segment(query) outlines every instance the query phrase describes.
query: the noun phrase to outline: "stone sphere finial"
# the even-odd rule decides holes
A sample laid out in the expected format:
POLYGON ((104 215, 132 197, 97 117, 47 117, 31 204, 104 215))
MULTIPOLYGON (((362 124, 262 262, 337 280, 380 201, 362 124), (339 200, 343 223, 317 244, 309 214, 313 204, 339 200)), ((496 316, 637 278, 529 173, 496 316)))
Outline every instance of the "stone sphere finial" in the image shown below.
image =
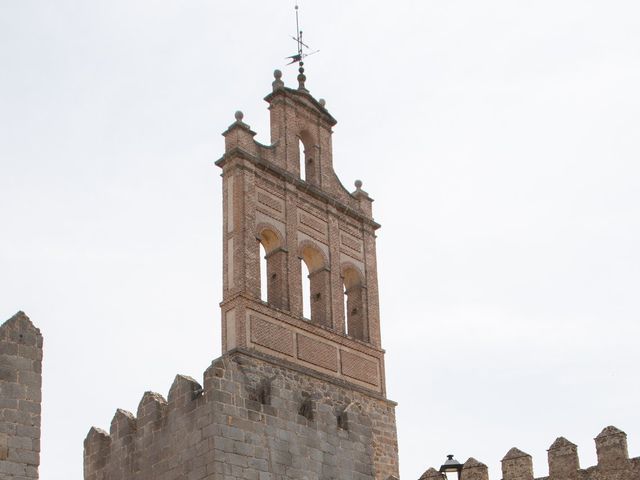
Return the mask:
POLYGON ((319 104, 323 107, 325 107, 326 104, 326 100, 324 98, 320 98, 318 101, 319 104))
POLYGON ((362 181, 358 179, 359 180, 355 180, 354 184, 356 188, 356 189, 360 190, 363 184, 363 182, 362 181))
POLYGON ((244 115, 242 111, 239 110, 235 112, 235 117, 236 121, 241 122, 243 121, 244 115))
POLYGON ((273 91, 275 91, 284 87, 284 83, 282 80, 282 73, 279 69, 275 69, 273 73, 275 79, 272 83, 273 91))

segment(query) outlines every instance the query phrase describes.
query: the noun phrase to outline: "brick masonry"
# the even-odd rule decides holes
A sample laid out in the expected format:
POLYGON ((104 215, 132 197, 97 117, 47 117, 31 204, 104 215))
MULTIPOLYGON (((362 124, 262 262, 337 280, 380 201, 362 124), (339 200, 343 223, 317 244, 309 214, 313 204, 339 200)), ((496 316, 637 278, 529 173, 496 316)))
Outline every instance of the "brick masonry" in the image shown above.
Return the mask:
POLYGON ((40 453, 41 399, 43 340, 40 332, 23 312, 19 312, 0 326, 0 480, 16 480, 37 479, 40 453))
POLYGON ((314 340, 307 336, 302 334, 297 334, 298 358, 303 361, 316 365, 334 372, 338 372, 338 364, 337 359, 338 351, 336 347, 331 345, 314 340))
POLYGON ((225 132, 225 154, 215 163, 223 170, 223 263, 222 342, 223 352, 238 347, 252 348, 256 345, 273 353, 288 355, 274 337, 269 336, 267 346, 254 331, 255 312, 265 313, 271 322, 284 328, 283 338, 300 338, 302 329, 307 337, 296 345, 294 359, 305 366, 334 371, 337 376, 345 377, 341 368, 333 368, 333 359, 315 360, 319 349, 336 352, 336 363, 353 373, 352 381, 373 385, 378 392, 385 393, 383 351, 381 347, 375 243, 375 233, 379 226, 372 217, 372 200, 357 181, 355 191, 349 192, 342 184, 333 170, 332 127, 337 123, 325 107, 325 103, 314 99, 305 88, 287 89, 277 76, 272 91, 266 98, 270 112, 271 145, 262 145, 254 140, 255 134, 244 121, 241 112, 225 132), (302 264, 306 264, 309 274, 310 298, 302 298, 302 264), (262 302, 260 275, 263 268, 268 272, 267 302, 262 302), (310 318, 303 317, 303 302, 310 305, 310 318), (260 243, 266 252, 266 267, 260 256, 260 243), (350 358, 359 363, 352 368, 345 364, 350 358), (341 354, 346 351, 357 351, 355 355, 341 354))

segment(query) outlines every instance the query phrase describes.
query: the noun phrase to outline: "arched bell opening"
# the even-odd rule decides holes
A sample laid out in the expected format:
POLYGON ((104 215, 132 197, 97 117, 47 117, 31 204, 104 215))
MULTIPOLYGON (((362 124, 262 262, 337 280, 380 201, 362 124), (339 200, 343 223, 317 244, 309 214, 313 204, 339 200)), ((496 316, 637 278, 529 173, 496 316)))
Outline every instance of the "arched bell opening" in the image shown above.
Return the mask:
POLYGON ((326 326, 331 327, 330 277, 330 271, 327 267, 327 263, 323 254, 315 247, 309 244, 302 247, 300 255, 302 266, 302 271, 303 283, 302 287, 303 295, 303 315, 311 320, 311 322, 326 326), (308 318, 304 313, 307 305, 306 310, 309 316, 308 318), (308 282, 305 281, 305 275, 308 280, 308 282))
POLYGON ((347 335, 363 341, 369 341, 369 335, 366 311, 366 288, 364 284, 364 280, 358 269, 350 266, 343 270, 344 294, 344 305, 346 329, 347 335))
POLYGON ((307 131, 303 130, 298 135, 300 166, 300 178, 308 183, 317 184, 319 183, 319 160, 318 155, 319 149, 316 142, 311 134, 307 131))
POLYGON ((287 279, 287 252, 283 247, 283 243, 279 234, 275 230, 268 228, 262 228, 258 237, 258 241, 260 245, 260 259, 261 299, 273 307, 288 310, 289 306, 287 288, 288 284, 287 279))

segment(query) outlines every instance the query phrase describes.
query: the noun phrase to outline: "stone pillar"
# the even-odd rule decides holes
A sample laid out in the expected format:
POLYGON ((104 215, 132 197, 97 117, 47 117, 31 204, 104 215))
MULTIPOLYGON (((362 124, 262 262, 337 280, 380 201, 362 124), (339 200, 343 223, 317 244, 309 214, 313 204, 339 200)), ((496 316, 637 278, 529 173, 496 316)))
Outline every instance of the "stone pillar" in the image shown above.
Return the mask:
POLYGON ((92 427, 84 441, 84 453, 83 458, 84 476, 84 480, 96 480, 100 478, 104 478, 103 472, 108 463, 110 451, 110 438, 108 433, 101 429, 92 427))
POLYGON ((577 451, 577 446, 563 437, 558 437, 553 443, 548 450, 549 476, 550 480, 571 480, 577 478, 579 467, 579 461, 577 451))
POLYGON ((514 447, 508 452, 502 460, 502 466, 503 480, 533 480, 534 476, 533 474, 532 457, 528 454, 514 447))
POLYGON ((607 471, 614 470, 622 470, 628 467, 629 460, 627 446, 627 438, 624 432, 613 426, 608 426, 595 438, 596 448, 599 468, 607 471))
POLYGON ((464 463, 461 475, 461 480, 488 480, 488 467, 484 464, 471 457, 464 463))
POLYGON ((440 472, 433 468, 430 468, 424 472, 420 477, 419 480, 446 480, 446 478, 444 474, 440 472))
POLYGON ((37 479, 39 466, 41 417, 42 351, 43 339, 40 332, 23 312, 19 312, 0 326, 0 476, 3 480, 20 479, 37 479))

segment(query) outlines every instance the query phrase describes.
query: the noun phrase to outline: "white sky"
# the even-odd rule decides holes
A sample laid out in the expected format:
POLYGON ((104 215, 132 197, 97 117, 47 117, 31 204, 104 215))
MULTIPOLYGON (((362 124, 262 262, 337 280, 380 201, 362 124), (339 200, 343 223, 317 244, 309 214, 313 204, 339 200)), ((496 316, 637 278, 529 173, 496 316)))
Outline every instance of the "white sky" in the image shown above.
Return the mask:
MULTIPOLYGON (((640 456, 639 380, 640 202, 640 4, 635 0, 493 0, 301 1, 301 20, 307 42, 322 51, 307 60, 308 87, 339 121, 334 134, 334 165, 345 186, 360 177, 375 200, 374 215, 383 226, 378 239, 382 317, 389 397, 396 400, 402 479, 412 480, 453 452, 461 462, 471 455, 488 464, 492 480, 500 479, 499 460, 514 445, 533 455, 536 476, 546 475, 546 448, 561 434, 578 444, 582 467, 596 463, 592 438, 610 423, 628 432, 631 456, 640 456)), ((6 319, 22 308, 42 330, 45 338, 42 479, 81 479, 82 442, 91 424, 107 429, 116 407, 134 411, 145 389, 166 394, 176 372, 198 377, 220 352, 218 303, 221 299, 221 180, 213 162, 223 154, 222 133, 240 108, 261 142, 268 142, 268 112, 262 98, 270 91, 273 68, 283 68, 288 86, 295 86, 295 67, 284 68, 284 57, 295 52, 293 1, 4 0, 0 4, 0 318, 6 319)))

